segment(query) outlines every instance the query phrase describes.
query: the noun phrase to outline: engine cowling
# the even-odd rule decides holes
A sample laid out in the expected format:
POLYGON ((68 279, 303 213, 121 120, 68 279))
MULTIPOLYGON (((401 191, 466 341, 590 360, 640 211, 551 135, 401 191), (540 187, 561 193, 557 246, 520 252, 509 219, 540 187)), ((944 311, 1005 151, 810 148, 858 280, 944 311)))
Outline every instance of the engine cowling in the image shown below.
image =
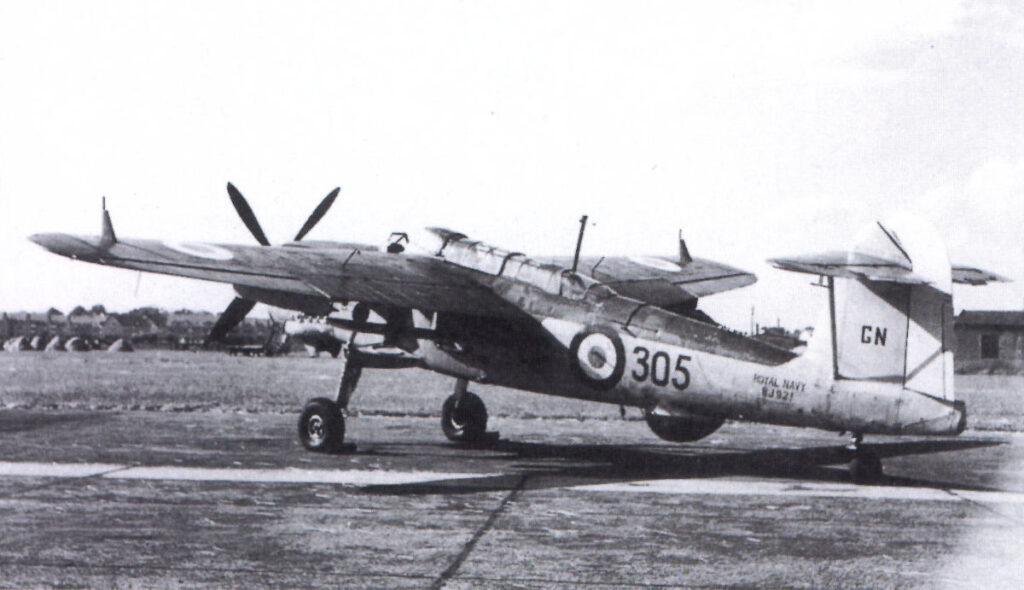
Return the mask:
POLYGON ((645 419, 652 432, 662 439, 673 442, 692 442, 703 438, 713 433, 724 423, 724 418, 707 416, 698 414, 662 414, 648 409, 645 413, 645 419))

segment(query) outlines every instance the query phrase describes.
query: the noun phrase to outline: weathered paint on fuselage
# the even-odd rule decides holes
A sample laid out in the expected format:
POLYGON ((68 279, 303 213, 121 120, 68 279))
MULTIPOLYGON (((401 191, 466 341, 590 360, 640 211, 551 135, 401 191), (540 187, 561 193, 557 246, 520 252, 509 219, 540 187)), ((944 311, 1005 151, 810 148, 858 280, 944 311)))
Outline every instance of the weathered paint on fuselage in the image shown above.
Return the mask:
POLYGON ((961 414, 948 403, 904 390, 901 384, 833 380, 830 350, 818 346, 801 356, 717 326, 685 317, 617 294, 568 299, 528 285, 495 277, 495 290, 530 314, 537 323, 514 322, 496 328, 492 320, 475 327, 472 321, 456 322, 451 335, 461 344, 461 350, 422 350, 426 367, 452 374, 459 373, 445 368, 439 357, 448 356, 478 369, 478 380, 548 394, 646 408, 672 413, 694 413, 725 418, 862 433, 919 434, 955 434, 962 430, 961 414))

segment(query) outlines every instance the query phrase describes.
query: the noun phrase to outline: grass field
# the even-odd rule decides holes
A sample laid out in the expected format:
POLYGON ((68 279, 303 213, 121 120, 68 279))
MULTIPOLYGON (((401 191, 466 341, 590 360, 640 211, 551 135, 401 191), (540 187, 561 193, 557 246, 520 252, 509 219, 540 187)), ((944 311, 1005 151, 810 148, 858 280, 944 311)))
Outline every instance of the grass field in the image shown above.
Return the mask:
MULTIPOLYGON (((189 411, 229 411, 279 413, 296 413, 310 397, 335 397, 341 364, 328 357, 313 359, 297 356, 270 358, 233 357, 222 353, 198 353, 167 351, 142 351, 128 354, 32 352, 0 354, 0 407, 114 410, 189 411)), ((439 415, 441 403, 450 392, 454 380, 423 370, 387 371, 365 371, 351 408, 359 413, 425 416, 439 415)), ((957 396, 967 402, 970 429, 1024 431, 1024 376, 990 375, 956 375, 957 396)), ((485 398, 490 415, 521 418, 554 417, 588 419, 617 419, 618 407, 534 394, 496 387, 476 385, 472 388, 485 398)), ((636 409, 629 416, 638 417, 636 409)))
MULTIPOLYGON (((264 358, 235 356, 213 352, 141 351, 132 353, 57 353, 26 352, 0 355, 0 404, 5 407, 39 408, 44 407, 110 410, 196 411, 211 410, 281 413, 298 412, 310 397, 335 398, 342 364, 326 355, 312 359, 302 356, 264 358)), ((365 370, 351 405, 355 412, 420 416, 439 415, 441 404, 452 391, 454 380, 428 371, 418 369, 397 371, 365 370)), ((617 407, 537 395, 499 387, 477 385, 471 388, 485 397, 490 415, 522 417, 549 416, 591 418, 619 415, 617 407)))

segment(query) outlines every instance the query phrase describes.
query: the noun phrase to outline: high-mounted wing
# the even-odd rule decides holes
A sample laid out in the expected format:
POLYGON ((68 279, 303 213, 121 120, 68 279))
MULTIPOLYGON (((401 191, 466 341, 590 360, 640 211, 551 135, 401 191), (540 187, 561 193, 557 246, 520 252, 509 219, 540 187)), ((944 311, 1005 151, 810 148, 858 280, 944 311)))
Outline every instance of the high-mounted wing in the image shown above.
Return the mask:
POLYGON ((101 237, 87 237, 62 234, 36 234, 29 239, 54 253, 75 259, 111 266, 232 284, 238 288, 272 292, 324 301, 359 301, 378 305, 485 316, 513 316, 518 311, 486 287, 475 281, 467 271, 429 256, 330 248, 310 248, 290 246, 248 246, 133 239, 121 239, 103 246, 101 237))
MULTIPOLYGON (((581 257, 576 267, 578 273, 606 285, 621 295, 669 309, 695 306, 697 298, 753 284, 757 279, 754 274, 714 261, 690 257, 685 244, 680 241, 681 255, 679 261, 664 257, 640 256, 625 257, 619 256, 581 257)), ((494 271, 500 273, 509 259, 523 254, 481 245, 473 248, 481 249, 497 262, 494 271)), ((442 241, 441 250, 449 243, 468 239, 465 234, 445 228, 427 228, 442 241)), ((551 257, 533 257, 537 262, 568 270, 573 267, 573 257, 555 256, 551 257)), ((471 240, 470 244, 481 244, 471 240)))
MULTIPOLYGON (((580 257, 578 268, 579 272, 607 285, 622 295, 663 307, 692 303, 701 297, 754 284, 758 278, 752 273, 711 260, 694 258, 684 264, 666 257, 635 256, 631 257, 609 256, 605 257, 580 257)), ((569 268, 572 264, 571 257, 555 257, 547 260, 569 268)))

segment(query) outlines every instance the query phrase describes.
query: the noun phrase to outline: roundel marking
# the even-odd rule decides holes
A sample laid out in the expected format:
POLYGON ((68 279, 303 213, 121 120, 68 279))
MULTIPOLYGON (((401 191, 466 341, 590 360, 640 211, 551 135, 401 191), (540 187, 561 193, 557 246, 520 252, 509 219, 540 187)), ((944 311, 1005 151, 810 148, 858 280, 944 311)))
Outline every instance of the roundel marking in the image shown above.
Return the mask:
POLYGON ((631 256, 627 258, 633 262, 638 264, 659 270, 670 272, 680 272, 682 269, 677 263, 660 258, 648 256, 631 256))
POLYGON ((219 246, 197 242, 163 241, 164 245, 176 251, 195 257, 216 260, 229 260, 233 258, 233 254, 228 250, 219 246))
POLYGON ((625 365, 625 354, 621 339, 612 328, 601 326, 593 326, 584 329, 575 335, 570 343, 569 352, 570 366, 576 376, 596 389, 610 389, 618 383, 624 373, 625 365))

